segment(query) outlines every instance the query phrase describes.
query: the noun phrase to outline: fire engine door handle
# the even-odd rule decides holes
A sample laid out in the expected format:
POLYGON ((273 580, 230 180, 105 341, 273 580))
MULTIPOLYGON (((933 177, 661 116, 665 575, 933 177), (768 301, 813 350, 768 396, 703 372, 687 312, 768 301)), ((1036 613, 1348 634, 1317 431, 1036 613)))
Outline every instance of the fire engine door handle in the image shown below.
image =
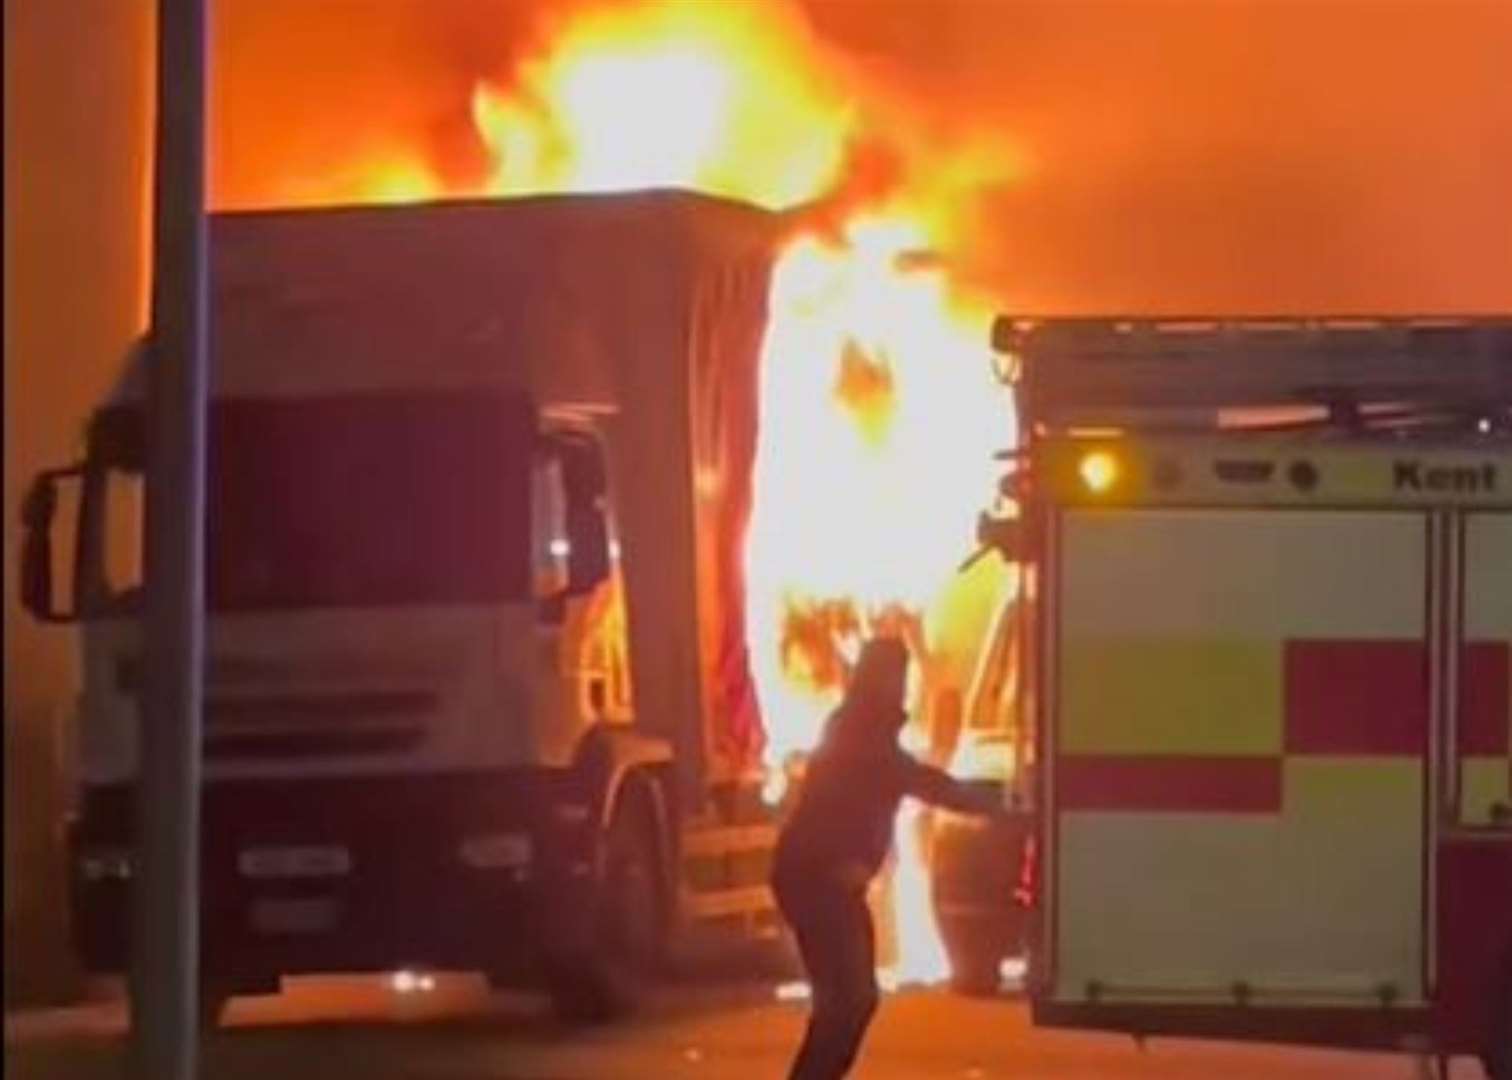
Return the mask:
POLYGON ((1491 828, 1506 831, 1512 831, 1512 802, 1499 801, 1492 804, 1489 811, 1489 821, 1491 828))

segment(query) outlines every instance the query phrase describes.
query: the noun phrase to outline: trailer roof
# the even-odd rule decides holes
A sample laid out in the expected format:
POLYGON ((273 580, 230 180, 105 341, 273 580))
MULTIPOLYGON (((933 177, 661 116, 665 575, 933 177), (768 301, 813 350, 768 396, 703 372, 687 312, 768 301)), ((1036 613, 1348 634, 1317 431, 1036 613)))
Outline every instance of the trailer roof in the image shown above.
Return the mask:
MULTIPOLYGON (((219 213, 210 220, 211 353, 216 394, 269 396, 420 387, 524 386, 544 402, 570 400, 614 407, 615 343, 625 334, 660 333, 686 318, 689 297, 723 275, 749 268, 764 273, 786 228, 785 218, 748 205, 692 193, 653 191, 627 194, 554 195, 487 201, 219 213)), ((119 386, 116 398, 135 399, 142 391, 143 360, 138 354, 119 386)))

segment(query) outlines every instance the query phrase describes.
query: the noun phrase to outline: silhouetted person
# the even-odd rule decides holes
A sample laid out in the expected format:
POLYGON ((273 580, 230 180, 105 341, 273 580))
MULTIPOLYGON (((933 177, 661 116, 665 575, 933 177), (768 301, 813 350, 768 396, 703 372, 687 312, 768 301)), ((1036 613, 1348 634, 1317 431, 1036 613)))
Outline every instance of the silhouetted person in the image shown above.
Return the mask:
POLYGON ((896 811, 904 795, 960 811, 987 815, 1001 812, 998 804, 905 753, 896 741, 908 715, 903 706, 909 653, 901 641, 880 638, 865 644, 843 702, 830 717, 819 745, 810 759, 799 800, 779 839, 772 881, 780 909, 794 931, 811 986, 812 1009, 807 1031, 790 1073, 791 1080, 828 1080, 844 1076, 852 1065, 878 1003, 873 925, 866 902, 866 888, 889 854, 896 811))

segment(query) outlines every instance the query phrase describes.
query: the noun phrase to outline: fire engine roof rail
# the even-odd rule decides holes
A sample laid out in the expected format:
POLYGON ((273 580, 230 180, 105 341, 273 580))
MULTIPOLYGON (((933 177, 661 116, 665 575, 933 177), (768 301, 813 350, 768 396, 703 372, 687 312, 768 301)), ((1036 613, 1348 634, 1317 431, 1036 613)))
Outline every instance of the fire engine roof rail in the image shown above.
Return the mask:
POLYGON ((1127 413, 1142 410, 1202 410, 1309 405, 1356 410, 1382 404, 1503 416, 1512 406, 1512 316, 1471 319, 1429 318, 1212 319, 1067 318, 1039 320, 1002 316, 994 324, 993 346, 1016 362, 1020 409, 1033 423, 1078 423, 1100 412, 1127 413))

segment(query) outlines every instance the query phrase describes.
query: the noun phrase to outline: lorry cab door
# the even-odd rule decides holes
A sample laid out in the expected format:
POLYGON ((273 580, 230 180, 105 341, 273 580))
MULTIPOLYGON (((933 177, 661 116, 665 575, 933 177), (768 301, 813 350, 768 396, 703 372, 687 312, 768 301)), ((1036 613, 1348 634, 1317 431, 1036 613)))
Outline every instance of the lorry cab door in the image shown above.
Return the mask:
POLYGON ((1421 1018, 1428 994, 1425 805, 1431 725, 1429 572, 1434 546, 1430 514, 1405 509, 1061 507, 1050 511, 1040 683, 1042 748, 1041 929, 1033 962, 1037 1022, 1155 1033, 1329 1041, 1381 1041, 1400 1019, 1421 1018))

